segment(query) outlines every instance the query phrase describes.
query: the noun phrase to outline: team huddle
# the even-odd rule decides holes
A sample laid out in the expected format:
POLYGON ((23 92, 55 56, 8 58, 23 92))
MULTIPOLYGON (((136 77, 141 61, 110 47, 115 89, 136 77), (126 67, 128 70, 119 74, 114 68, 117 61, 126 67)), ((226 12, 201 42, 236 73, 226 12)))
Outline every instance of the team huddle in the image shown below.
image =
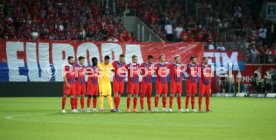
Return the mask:
POLYGON ((125 56, 121 54, 118 61, 110 62, 110 56, 105 56, 103 62, 98 64, 98 60, 95 56, 91 59, 92 65, 84 66, 85 57, 81 56, 78 58, 78 62, 76 65, 73 56, 68 56, 68 64, 63 68, 64 77, 62 107, 62 112, 65 113, 66 98, 70 95, 71 108, 72 112, 78 112, 78 100, 80 98, 81 112, 90 112, 91 99, 93 102, 93 112, 98 112, 97 107, 97 98, 99 95, 100 108, 100 112, 104 112, 104 97, 107 98, 109 107, 111 112, 122 112, 119 108, 121 96, 124 92, 125 82, 127 76, 127 105, 126 112, 137 112, 138 95, 140 94, 140 112, 145 112, 144 100, 145 96, 147 100, 147 110, 150 112, 158 112, 159 98, 162 98, 162 112, 173 112, 173 102, 175 96, 177 100, 178 112, 189 112, 189 102, 191 99, 191 104, 192 112, 196 112, 195 105, 195 96, 197 92, 197 87, 199 84, 199 93, 198 102, 199 112, 202 112, 202 99, 205 94, 206 112, 210 111, 209 106, 211 90, 211 78, 212 72, 211 67, 208 63, 208 59, 204 57, 201 65, 197 64, 197 58, 193 56, 190 59, 190 63, 186 65, 181 63, 180 56, 174 56, 174 63, 165 61, 165 55, 160 55, 158 64, 153 62, 153 56, 149 55, 146 62, 138 65, 138 60, 136 55, 132 55, 132 62, 128 64, 125 63, 125 56), (182 109, 181 97, 182 93, 182 81, 184 77, 186 80, 186 90, 187 92, 185 102, 185 109, 182 109), (151 102, 151 98, 153 86, 153 77, 156 77, 156 94, 154 100, 154 109, 152 109, 151 102), (114 106, 113 108, 112 89, 110 79, 113 72, 114 74, 113 79, 114 106), (170 86, 169 109, 167 109, 167 98, 168 92, 169 80, 170 78, 170 86), (133 110, 130 109, 131 99, 133 102, 133 110), (89 77, 86 84, 85 77, 89 77), (85 97, 87 97, 86 102, 86 110, 85 107, 85 97), (141 87, 140 84, 140 76, 141 78, 141 87))

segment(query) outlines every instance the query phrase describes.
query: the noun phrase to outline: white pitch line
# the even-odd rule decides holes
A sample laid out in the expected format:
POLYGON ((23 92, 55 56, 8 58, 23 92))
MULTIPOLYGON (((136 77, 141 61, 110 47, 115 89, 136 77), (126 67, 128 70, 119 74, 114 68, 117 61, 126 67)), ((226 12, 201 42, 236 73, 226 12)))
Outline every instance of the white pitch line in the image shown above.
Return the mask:
POLYGON ((30 116, 32 114, 28 114, 24 115, 13 115, 5 116, 5 119, 10 120, 20 121, 35 122, 44 122, 55 123, 59 123, 62 121, 49 121, 35 120, 22 119, 16 118, 19 117, 28 116, 29 115, 30 116))

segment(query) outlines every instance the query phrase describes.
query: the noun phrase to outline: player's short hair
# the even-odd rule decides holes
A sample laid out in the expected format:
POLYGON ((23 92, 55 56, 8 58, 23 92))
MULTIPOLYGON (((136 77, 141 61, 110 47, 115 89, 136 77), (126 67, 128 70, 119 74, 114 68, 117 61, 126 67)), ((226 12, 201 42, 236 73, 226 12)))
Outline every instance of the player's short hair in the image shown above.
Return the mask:
POLYGON ((166 56, 164 54, 160 54, 162 55, 159 55, 159 60, 160 60, 162 56, 166 56))
POLYGON ((181 56, 178 55, 174 57, 174 61, 175 60, 181 56))
POLYGON ((79 55, 78 60, 82 60, 86 58, 82 56, 80 56, 79 55))
POLYGON ((208 59, 207 58, 207 57, 203 57, 202 60, 208 59))
POLYGON ((92 62, 98 59, 95 57, 94 56, 91 60, 92 62))
POLYGON ((197 57, 194 56, 191 56, 190 59, 191 60, 197 57))
POLYGON ((118 57, 123 58, 126 56, 123 54, 122 54, 118 57))
POLYGON ((110 58, 107 54, 104 58, 104 60, 110 60, 110 58))
POLYGON ((137 57, 138 56, 134 55, 133 54, 132 59, 137 57))
POLYGON ((67 60, 73 59, 75 57, 71 56, 69 56, 68 55, 67 60))
POLYGON ((148 58, 149 59, 153 59, 153 56, 152 55, 148 55, 147 59, 148 58))

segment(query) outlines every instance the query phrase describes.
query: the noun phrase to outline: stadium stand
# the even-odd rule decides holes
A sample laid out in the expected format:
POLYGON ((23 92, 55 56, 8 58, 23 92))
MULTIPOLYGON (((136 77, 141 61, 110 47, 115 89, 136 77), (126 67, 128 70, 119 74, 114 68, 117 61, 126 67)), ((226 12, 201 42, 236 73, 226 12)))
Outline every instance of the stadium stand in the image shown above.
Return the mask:
MULTIPOLYGON (((116 4, 119 9, 125 13, 131 9, 161 38, 166 41, 205 42, 205 49, 210 50, 214 49, 223 51, 226 50, 243 50, 246 62, 256 64, 270 64, 276 63, 276 46, 271 35, 272 31, 270 24, 263 21, 258 18, 263 1, 237 0, 226 1, 226 0, 164 0, 133 0, 129 1, 123 0, 118 0, 116 4)), ((103 40, 119 42, 125 41, 131 42, 136 40, 133 33, 128 33, 124 26, 124 22, 120 19, 115 20, 116 15, 111 13, 109 7, 103 5, 100 0, 68 0, 60 0, 56 1, 52 0, 23 0, 19 1, 5 0, 1 3, 0 24, 0 38, 4 39, 27 40, 77 40, 86 41, 103 40)))
POLYGON ((134 41, 132 34, 127 32, 123 25, 122 21, 120 19, 115 21, 114 17, 106 12, 106 8, 102 6, 99 0, 94 1, 68 0, 25 0, 17 1, 5 0, 1 3, 4 7, 0 15, 0 38, 5 39, 11 39, 20 40, 24 39, 31 40, 80 40, 84 41, 99 40, 126 41, 134 41))
POLYGON ((176 41, 199 42, 205 42, 206 49, 215 49, 223 51, 228 49, 235 50, 240 49, 245 51, 247 63, 259 63, 263 64, 268 63, 276 63, 275 53, 276 55, 276 47, 270 35, 273 30, 269 30, 270 24, 261 20, 256 16, 260 11, 262 4, 257 3, 247 0, 243 1, 233 0, 231 2, 223 0, 198 0, 192 1, 188 4, 180 0, 143 0, 140 5, 135 7, 137 10, 140 17, 162 38, 167 41, 176 41), (172 40, 171 40, 166 33, 169 30, 173 30, 174 36, 172 40))

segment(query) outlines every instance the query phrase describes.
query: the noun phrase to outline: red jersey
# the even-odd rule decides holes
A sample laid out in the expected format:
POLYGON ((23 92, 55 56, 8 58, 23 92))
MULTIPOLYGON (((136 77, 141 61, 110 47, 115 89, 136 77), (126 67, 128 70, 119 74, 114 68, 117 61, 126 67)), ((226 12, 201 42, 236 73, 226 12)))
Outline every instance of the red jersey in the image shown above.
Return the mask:
POLYGON ((157 78, 156 81, 162 84, 167 84, 168 80, 167 82, 167 77, 169 73, 169 69, 167 64, 165 63, 159 63, 155 65, 156 74, 157 78))
POLYGON ((125 77, 126 73, 126 67, 125 69, 126 64, 124 63, 125 62, 121 63, 118 61, 114 61, 112 64, 114 68, 114 76, 113 81, 116 80, 118 82, 124 82, 125 77))
POLYGON ((198 42, 202 42, 203 40, 203 34, 204 36, 203 32, 198 32, 197 35, 197 40, 198 42))
POLYGON ((201 75, 200 80, 201 78, 201 83, 203 83, 205 85, 210 85, 211 83, 211 70, 212 70, 210 65, 206 65, 202 64, 201 67, 201 75))
POLYGON ((141 67, 141 73, 143 76, 142 81, 148 83, 152 83, 152 78, 154 71, 154 65, 151 63, 142 63, 140 67, 141 67))
POLYGON ((186 41, 188 38, 188 34, 186 32, 182 32, 180 35, 182 40, 186 41))
POLYGON ((86 68, 86 72, 88 76, 88 82, 89 82, 94 85, 98 85, 98 80, 99 68, 96 66, 87 66, 86 68))
POLYGON ((189 74, 188 80, 193 83, 199 81, 197 80, 198 78, 198 65, 196 64, 190 64, 187 66, 187 70, 188 76, 189 74))
POLYGON ((126 67, 128 70, 128 82, 132 84, 135 84, 139 83, 139 71, 140 65, 136 63, 137 64, 133 63, 131 63, 126 66, 126 67))
POLYGON ((171 64, 169 68, 170 68, 170 76, 171 82, 182 82, 182 76, 183 72, 185 69, 185 65, 179 64, 173 63, 175 64, 171 64))
POLYGON ((76 71, 77 71, 77 75, 76 79, 78 83, 82 85, 85 84, 85 72, 84 74, 85 70, 85 66, 83 65, 77 65, 79 64, 75 65, 76 71))
POLYGON ((75 75, 74 66, 70 65, 66 65, 64 68, 64 70, 65 74, 66 72, 65 77, 70 85, 75 84, 76 80, 75 82, 75 75))

